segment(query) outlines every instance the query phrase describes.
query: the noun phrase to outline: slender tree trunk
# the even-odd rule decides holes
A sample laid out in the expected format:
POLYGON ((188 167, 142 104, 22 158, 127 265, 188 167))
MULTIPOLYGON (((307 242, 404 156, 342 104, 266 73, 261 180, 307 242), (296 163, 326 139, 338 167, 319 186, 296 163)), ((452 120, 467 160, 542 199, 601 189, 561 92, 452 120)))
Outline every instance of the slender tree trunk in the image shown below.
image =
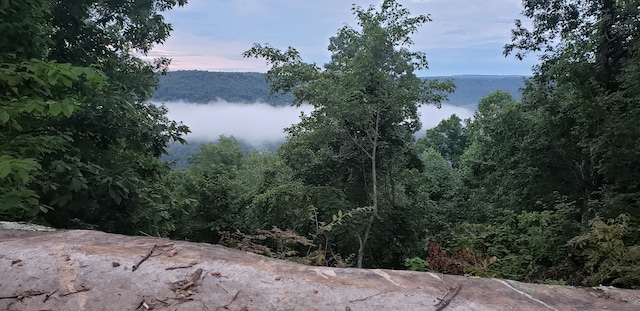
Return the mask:
POLYGON ((367 239, 368 241, 369 234, 376 216, 372 215, 371 215, 367 224, 366 228, 365 229, 364 236, 362 239, 359 235, 359 247, 357 261, 357 268, 362 268, 363 264, 363 260, 367 239))
POLYGON ((376 168, 377 164, 376 160, 378 137, 379 125, 380 111, 378 110, 376 114, 375 126, 374 135, 372 146, 372 150, 370 155, 371 163, 372 189, 372 206, 373 212, 369 219, 369 220, 365 229, 364 235, 362 238, 359 236, 359 246, 357 261, 357 268, 362 268, 363 264, 363 259, 366 246, 368 239, 373 223, 378 215, 378 187, 377 170, 376 168))

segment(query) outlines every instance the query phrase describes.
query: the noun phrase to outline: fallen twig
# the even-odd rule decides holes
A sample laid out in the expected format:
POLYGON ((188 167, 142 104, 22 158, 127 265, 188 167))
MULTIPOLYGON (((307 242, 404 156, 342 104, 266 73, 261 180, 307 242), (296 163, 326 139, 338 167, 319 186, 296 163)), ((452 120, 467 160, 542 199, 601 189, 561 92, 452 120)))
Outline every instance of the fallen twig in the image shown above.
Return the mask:
POLYGON ((157 245, 155 244, 154 243, 151 249, 137 264, 132 267, 132 272, 137 270, 142 263, 150 257, 157 245))
POLYGON ((82 287, 81 289, 67 293, 59 295, 61 296, 66 296, 82 292, 85 292, 90 290, 90 288, 82 287))
POLYGON ((52 295, 58 291, 58 289, 57 289, 52 292, 48 294, 46 294, 44 300, 43 298, 43 303, 45 303, 52 295))
POLYGON ((437 306, 436 311, 440 311, 444 310, 452 300, 459 292, 462 286, 463 285, 458 285, 458 286, 452 289, 453 290, 453 294, 449 297, 447 299, 447 295, 451 292, 449 290, 446 295, 440 301, 436 306, 437 306))
MULTIPOLYGON (((445 274, 441 273, 441 279, 440 277, 441 282, 445 289, 450 290, 450 289, 447 285, 444 280, 444 275, 445 274)), ((446 294, 445 295, 446 297, 446 294)))
POLYGON ((192 264, 181 266, 175 266, 166 268, 165 270, 170 270, 181 269, 193 267, 195 265, 199 263, 190 263, 192 264))
POLYGON ((151 235, 140 230, 139 229, 139 233, 145 236, 150 237, 155 237, 151 235))
POLYGON ((366 300, 378 295, 387 293, 385 292, 380 292, 375 294, 362 298, 348 301, 351 302, 357 302, 366 300))
POLYGON ((17 299, 19 297, 23 297, 19 295, 15 295, 13 296, 0 296, 0 299, 17 299))
POLYGON ((225 293, 228 293, 228 291, 224 288, 218 284, 215 285, 221 288, 221 289, 225 291, 225 293))
POLYGON ((218 307, 215 309, 216 311, 220 309, 220 308, 227 309, 235 300, 238 296, 241 290, 238 290, 237 292, 231 300, 230 302, 223 306, 218 307))
POLYGON ((27 291, 20 294, 15 295, 11 296, 0 296, 0 299, 14 299, 21 300, 28 297, 38 296, 41 295, 46 294, 46 292, 27 291))
POLYGON ((154 300, 159 302, 165 305, 169 305, 169 304, 166 300, 169 298, 165 298, 165 300, 157 299, 159 298, 154 298, 154 300))
POLYGON ((451 291, 452 288, 447 285, 444 279, 444 275, 442 272, 440 280, 443 286, 447 291, 446 292, 442 299, 438 297, 436 298, 440 301, 435 305, 437 306, 442 303, 443 299, 444 299, 448 296, 451 291))

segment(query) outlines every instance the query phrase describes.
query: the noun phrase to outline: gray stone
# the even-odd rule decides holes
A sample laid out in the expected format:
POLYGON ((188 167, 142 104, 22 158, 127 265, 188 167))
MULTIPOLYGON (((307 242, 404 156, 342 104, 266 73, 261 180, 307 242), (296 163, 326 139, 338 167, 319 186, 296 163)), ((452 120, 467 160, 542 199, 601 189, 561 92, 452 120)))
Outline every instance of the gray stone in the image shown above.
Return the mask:
POLYGON ((0 310, 354 310, 622 310, 640 310, 640 292, 613 288, 592 289, 524 283, 500 279, 478 278, 406 271, 328 268, 301 265, 215 245, 195 243, 148 237, 128 236, 81 230, 21 233, 15 230, 0 230, 0 310))

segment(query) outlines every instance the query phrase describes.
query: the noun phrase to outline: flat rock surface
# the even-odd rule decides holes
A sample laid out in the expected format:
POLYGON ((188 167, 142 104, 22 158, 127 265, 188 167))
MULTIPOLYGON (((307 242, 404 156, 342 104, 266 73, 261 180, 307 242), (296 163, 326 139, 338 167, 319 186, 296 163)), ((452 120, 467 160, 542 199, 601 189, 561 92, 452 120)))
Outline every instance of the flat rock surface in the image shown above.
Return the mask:
POLYGON ((307 266, 265 257, 216 245, 186 242, 157 238, 117 235, 94 231, 77 230, 50 232, 29 232, 0 229, 0 310, 564 310, 640 310, 640 291, 606 288, 592 289, 524 283, 499 279, 467 277, 405 271, 330 268, 307 266))

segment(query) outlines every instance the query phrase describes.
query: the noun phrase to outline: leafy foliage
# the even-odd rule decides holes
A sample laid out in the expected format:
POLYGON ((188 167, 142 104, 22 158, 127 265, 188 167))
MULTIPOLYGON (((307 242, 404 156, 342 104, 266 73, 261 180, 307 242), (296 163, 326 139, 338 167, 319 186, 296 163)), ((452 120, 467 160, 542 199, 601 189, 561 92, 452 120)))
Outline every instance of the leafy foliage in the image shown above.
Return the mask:
POLYGON ((409 258, 405 259, 405 263, 404 264, 409 270, 414 271, 424 271, 429 267, 429 263, 425 260, 418 257, 412 257, 414 258, 409 258))
POLYGON ((174 228, 168 211, 177 206, 166 183, 167 166, 157 159, 170 140, 178 140, 188 128, 165 118, 166 110, 146 103, 155 84, 155 73, 169 63, 165 59, 150 64, 133 55, 134 51, 146 53, 154 43, 161 43, 168 35, 170 26, 162 21, 161 12, 185 1, 151 1, 142 5, 122 4, 105 1, 3 1, 0 9, 5 34, 10 37, 21 36, 20 40, 2 44, 0 54, 1 101, 0 112, 2 167, 8 173, 0 180, 2 184, 3 218, 45 221, 58 227, 85 227, 120 232, 134 233, 140 230, 155 234, 165 234, 174 228))
MULTIPOLYGON (((428 129, 425 136, 417 141, 416 143, 418 150, 428 150, 433 147, 437 151, 456 169, 460 163, 460 158, 468 146, 468 141, 467 126, 463 125, 461 119, 454 114, 449 119, 441 121, 435 128, 428 129)), ((464 120, 466 124, 470 123, 470 120, 464 120)))
POLYGON ((32 219, 40 213, 49 211, 51 207, 40 202, 40 195, 30 185, 42 171, 40 160, 44 155, 65 149, 71 139, 64 133, 49 130, 36 123, 49 119, 67 119, 92 93, 91 88, 100 89, 106 85, 104 73, 92 68, 75 66, 30 58, 44 55, 44 51, 50 42, 45 36, 51 28, 47 21, 49 10, 44 1, 27 1, 19 3, 3 3, 0 12, 8 38, 24 36, 31 39, 20 38, 12 45, 4 42, 0 46, 0 187, 0 217, 8 219, 32 219))
POLYGON ((618 218, 605 220, 599 217, 594 218, 590 223, 590 230, 586 233, 576 237, 569 241, 569 246, 573 247, 572 256, 581 270, 579 274, 582 278, 579 282, 586 286, 597 286, 601 284, 611 284, 615 286, 640 289, 640 268, 636 265, 640 260, 640 245, 625 245, 625 240, 629 242, 630 216, 622 213, 618 218))

